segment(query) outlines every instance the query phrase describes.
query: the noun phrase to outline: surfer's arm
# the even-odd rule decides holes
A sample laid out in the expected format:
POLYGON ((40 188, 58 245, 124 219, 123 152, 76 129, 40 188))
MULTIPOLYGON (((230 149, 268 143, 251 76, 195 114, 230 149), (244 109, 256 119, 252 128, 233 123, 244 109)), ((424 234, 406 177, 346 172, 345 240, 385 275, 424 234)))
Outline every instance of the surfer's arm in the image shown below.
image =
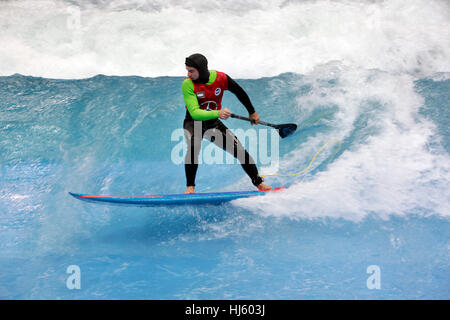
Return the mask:
POLYGON ((240 85, 235 82, 232 78, 227 75, 228 85, 228 90, 234 94, 238 99, 245 107, 250 115, 256 112, 255 111, 255 110, 250 99, 248 95, 240 85))
POLYGON ((182 84, 182 91, 184 99, 185 104, 191 116, 195 120, 199 120, 203 121, 206 120, 215 119, 219 117, 219 110, 213 110, 209 111, 200 109, 197 97, 194 91, 194 85, 190 79, 185 79, 182 84))

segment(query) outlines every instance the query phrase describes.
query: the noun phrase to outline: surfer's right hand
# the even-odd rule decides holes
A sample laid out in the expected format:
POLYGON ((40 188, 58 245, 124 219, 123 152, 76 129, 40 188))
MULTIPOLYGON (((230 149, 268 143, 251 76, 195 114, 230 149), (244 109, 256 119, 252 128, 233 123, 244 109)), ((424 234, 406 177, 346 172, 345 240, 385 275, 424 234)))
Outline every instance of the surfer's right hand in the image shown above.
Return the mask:
POLYGON ((219 110, 219 118, 224 119, 224 120, 228 119, 229 116, 230 118, 231 112, 229 109, 226 108, 219 110))

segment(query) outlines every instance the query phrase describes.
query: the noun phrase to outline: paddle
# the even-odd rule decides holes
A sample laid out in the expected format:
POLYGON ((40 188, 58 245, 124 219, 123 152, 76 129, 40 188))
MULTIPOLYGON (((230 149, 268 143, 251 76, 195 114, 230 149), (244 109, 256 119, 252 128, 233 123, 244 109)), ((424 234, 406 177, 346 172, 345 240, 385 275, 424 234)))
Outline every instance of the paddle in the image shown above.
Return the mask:
MULTIPOLYGON (((279 125, 268 123, 260 120, 259 124, 272 127, 278 130, 279 135, 280 135, 282 139, 290 135, 296 131, 297 127, 297 125, 292 123, 288 124, 279 124, 279 125)), ((249 118, 231 113, 230 117, 234 118, 251 122, 255 121, 249 118)))

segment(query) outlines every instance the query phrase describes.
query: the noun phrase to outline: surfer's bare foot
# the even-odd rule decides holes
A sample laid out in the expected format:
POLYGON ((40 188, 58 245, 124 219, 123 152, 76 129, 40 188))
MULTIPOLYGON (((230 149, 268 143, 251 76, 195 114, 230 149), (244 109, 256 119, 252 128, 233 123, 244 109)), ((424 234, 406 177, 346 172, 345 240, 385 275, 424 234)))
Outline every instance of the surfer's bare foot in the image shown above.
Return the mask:
POLYGON ((272 187, 268 185, 266 185, 262 183, 257 186, 257 187, 259 191, 268 191, 272 189, 272 187))
POLYGON ((188 186, 185 192, 183 193, 187 194, 191 194, 195 193, 195 188, 192 186, 188 186))

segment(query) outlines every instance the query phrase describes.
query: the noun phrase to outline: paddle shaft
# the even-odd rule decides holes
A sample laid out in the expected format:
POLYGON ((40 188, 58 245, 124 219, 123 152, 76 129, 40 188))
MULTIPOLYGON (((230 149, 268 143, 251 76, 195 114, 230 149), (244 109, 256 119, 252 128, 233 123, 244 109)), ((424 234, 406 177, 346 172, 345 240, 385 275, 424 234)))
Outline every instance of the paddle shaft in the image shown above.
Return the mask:
MULTIPOLYGON (((245 120, 250 122, 254 122, 255 121, 247 117, 242 116, 231 113, 230 117, 238 119, 245 120)), ((264 121, 261 121, 257 124, 259 124, 276 128, 279 128, 279 125, 277 125, 265 122, 264 121)))

